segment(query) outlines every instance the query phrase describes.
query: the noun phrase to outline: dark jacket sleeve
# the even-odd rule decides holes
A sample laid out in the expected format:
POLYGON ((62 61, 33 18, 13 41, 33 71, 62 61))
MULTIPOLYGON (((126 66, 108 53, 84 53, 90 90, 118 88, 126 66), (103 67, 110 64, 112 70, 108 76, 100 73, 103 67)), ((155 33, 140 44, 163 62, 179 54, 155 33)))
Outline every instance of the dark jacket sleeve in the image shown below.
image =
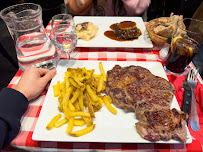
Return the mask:
POLYGON ((4 88, 0 93, 0 149, 2 149, 12 141, 17 135, 19 131, 21 124, 20 126, 20 121, 22 116, 25 112, 28 106, 28 102, 29 103, 26 97, 21 93, 13 89, 9 88, 4 88))

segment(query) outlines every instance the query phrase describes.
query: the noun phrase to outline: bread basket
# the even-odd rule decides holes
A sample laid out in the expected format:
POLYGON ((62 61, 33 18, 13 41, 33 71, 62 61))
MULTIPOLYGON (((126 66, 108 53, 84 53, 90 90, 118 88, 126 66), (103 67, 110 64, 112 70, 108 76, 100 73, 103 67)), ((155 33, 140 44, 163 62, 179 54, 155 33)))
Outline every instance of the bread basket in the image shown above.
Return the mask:
POLYGON ((166 43, 167 39, 166 37, 162 37, 162 36, 156 34, 153 30, 155 28, 156 24, 155 24, 157 20, 165 22, 166 21, 168 17, 159 17, 161 18, 154 19, 150 21, 146 24, 146 28, 149 35, 149 36, 154 44, 160 46, 162 46, 166 43))

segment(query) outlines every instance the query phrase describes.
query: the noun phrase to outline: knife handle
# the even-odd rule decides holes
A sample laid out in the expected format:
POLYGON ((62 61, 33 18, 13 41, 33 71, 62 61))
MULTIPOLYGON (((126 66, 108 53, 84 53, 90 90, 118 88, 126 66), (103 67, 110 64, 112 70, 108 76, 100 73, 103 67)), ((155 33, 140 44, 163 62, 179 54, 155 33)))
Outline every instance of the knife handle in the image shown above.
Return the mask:
POLYGON ((191 90, 186 90, 185 88, 184 92, 183 101, 181 110, 189 115, 190 114, 190 110, 191 100, 192 95, 191 92, 192 94, 191 90))

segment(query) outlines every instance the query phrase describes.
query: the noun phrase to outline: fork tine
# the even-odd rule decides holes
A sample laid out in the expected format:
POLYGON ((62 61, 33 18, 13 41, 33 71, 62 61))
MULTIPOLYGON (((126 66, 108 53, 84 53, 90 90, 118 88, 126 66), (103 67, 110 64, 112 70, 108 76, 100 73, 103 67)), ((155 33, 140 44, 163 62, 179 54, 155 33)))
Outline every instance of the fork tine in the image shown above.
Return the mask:
POLYGON ((198 67, 195 71, 196 72, 195 75, 195 80, 196 82, 198 77, 199 71, 198 73, 199 69, 198 67))
POLYGON ((192 76, 192 69, 190 68, 188 75, 187 80, 191 80, 192 76))

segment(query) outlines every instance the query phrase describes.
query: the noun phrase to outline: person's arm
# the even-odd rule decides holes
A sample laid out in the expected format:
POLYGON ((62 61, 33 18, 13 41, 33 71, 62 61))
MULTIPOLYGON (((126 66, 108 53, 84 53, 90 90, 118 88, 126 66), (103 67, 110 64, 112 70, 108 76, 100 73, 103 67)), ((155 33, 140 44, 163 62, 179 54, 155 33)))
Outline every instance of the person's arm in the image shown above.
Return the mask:
POLYGON ((92 5, 92 0, 64 0, 65 5, 67 6, 71 14, 76 15, 88 15, 88 12, 90 8, 92 5))
POLYGON ((29 101, 37 97, 43 92, 49 81, 53 78, 56 73, 56 70, 40 69, 32 67, 33 68, 26 69, 23 74, 21 78, 17 84, 15 89, 7 88, 2 89, 0 93, 0 150, 10 143, 16 136, 18 134, 20 127, 20 121, 22 116, 25 112, 28 106, 29 101))
POLYGON ((26 97, 21 93, 20 92, 10 88, 4 88, 0 93, 0 134, 0 149, 5 146, 9 144, 12 140, 17 135, 20 128, 20 120, 22 116, 26 110, 28 106, 28 101, 26 97))
POLYGON ((140 15, 145 11, 146 11, 149 6, 151 2, 151 0, 122 0, 124 4, 124 7, 127 13, 127 15, 134 16, 140 15))

